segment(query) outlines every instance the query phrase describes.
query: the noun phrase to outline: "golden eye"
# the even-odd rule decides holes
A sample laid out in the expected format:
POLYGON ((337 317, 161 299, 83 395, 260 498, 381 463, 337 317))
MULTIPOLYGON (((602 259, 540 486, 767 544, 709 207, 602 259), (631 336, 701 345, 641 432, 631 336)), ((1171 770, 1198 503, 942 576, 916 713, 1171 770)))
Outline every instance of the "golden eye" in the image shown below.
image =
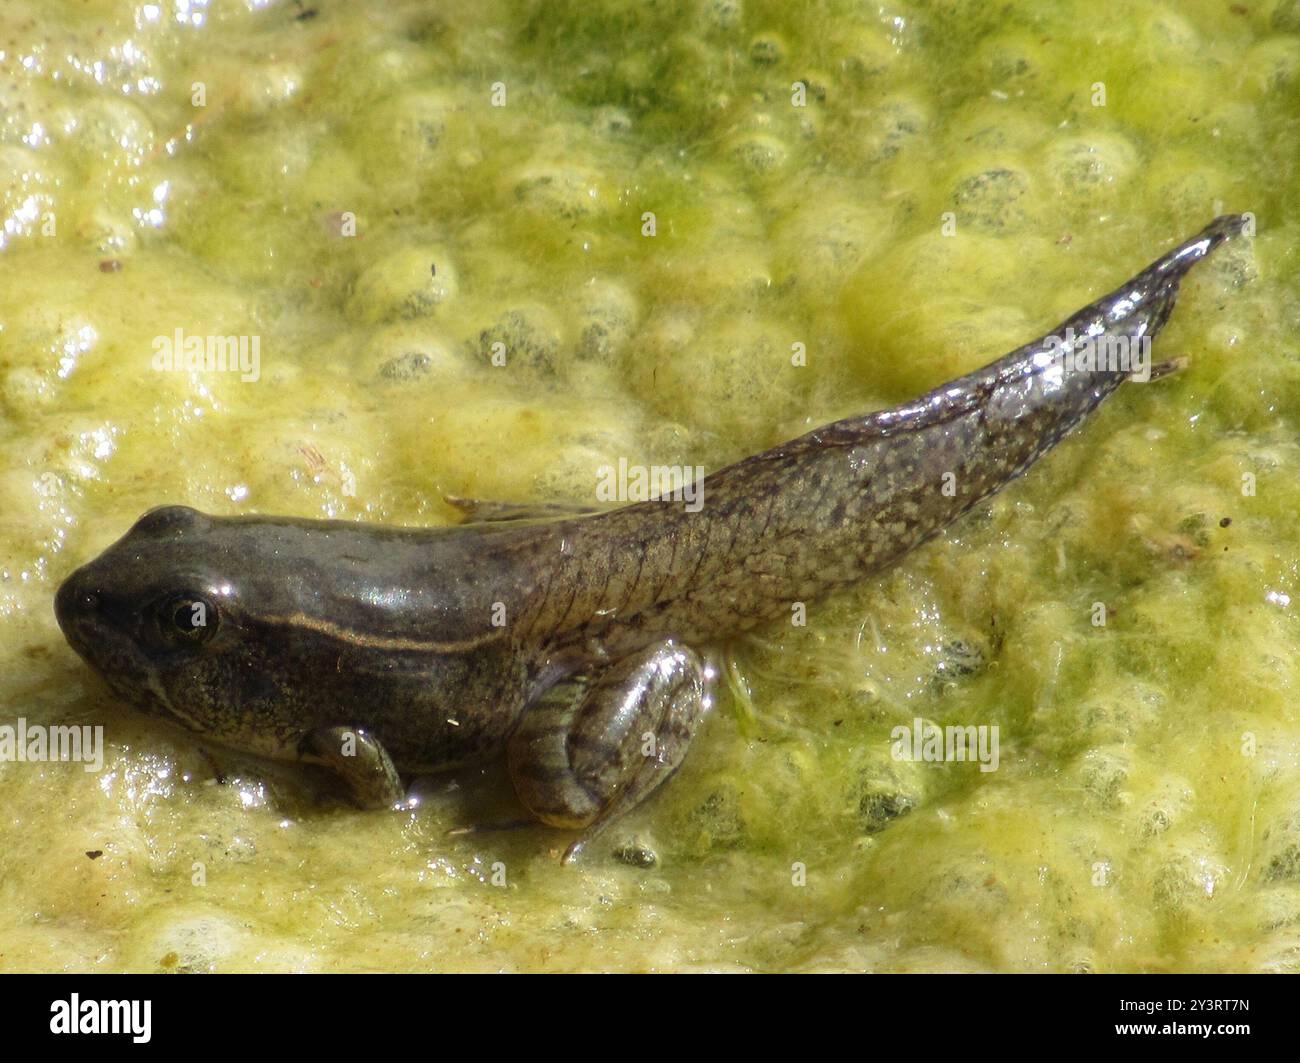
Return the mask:
POLYGON ((167 598, 162 602, 157 615, 159 628, 164 637, 174 643, 198 644, 208 641, 215 634, 219 621, 218 609, 210 600, 200 595, 191 593, 181 593, 167 598))

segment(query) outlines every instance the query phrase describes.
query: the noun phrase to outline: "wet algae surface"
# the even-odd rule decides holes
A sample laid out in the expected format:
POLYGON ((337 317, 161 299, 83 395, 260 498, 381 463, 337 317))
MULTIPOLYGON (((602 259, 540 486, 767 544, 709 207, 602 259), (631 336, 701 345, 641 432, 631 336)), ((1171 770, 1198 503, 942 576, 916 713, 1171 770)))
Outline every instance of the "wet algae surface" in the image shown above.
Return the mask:
POLYGON ((836 2, 236 3, 8 0, 0 14, 0 725, 103 727, 102 765, 0 758, 0 969, 132 971, 544 970, 1285 971, 1300 969, 1300 477, 1297 117, 1300 113, 1300 7, 1292 0, 1239 4, 836 2), (1223 211, 1251 211, 1256 230, 1195 270, 1155 354, 1189 359, 1176 376, 1124 389, 1028 476, 889 572, 730 646, 714 647, 726 682, 679 775, 569 868, 557 861, 570 836, 541 828, 450 834, 520 816, 500 765, 414 780, 416 808, 386 815, 351 810, 325 775, 242 758, 117 705, 61 639, 50 604, 59 581, 157 504, 430 526, 457 520, 443 496, 591 503, 602 465, 720 466, 832 419, 901 402, 1039 335, 1223 211), (897 728, 997 727, 998 770, 900 751, 897 728), (157 352, 175 335, 257 337, 258 362, 243 372, 160 367, 157 352))

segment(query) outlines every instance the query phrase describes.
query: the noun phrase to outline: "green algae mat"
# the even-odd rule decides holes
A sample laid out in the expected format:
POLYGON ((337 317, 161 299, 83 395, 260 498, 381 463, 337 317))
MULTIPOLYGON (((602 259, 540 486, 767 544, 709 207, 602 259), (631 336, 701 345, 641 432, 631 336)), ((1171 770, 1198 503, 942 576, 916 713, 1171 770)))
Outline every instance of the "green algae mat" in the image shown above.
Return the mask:
POLYGON ((1300 6, 1294 1, 992 5, 971 0, 398 3, 7 0, 0 19, 0 971, 205 971, 475 970, 1292 971, 1300 968, 1300 375, 1299 224, 1300 6), (882 576, 717 651, 725 683, 682 771, 571 867, 558 862, 569 836, 540 827, 459 833, 521 815, 501 766, 415 779, 416 807, 400 814, 352 811, 324 775, 236 756, 118 705, 62 640, 51 607, 57 583, 157 504, 430 526, 459 519, 444 497, 591 503, 598 468, 624 464, 716 468, 833 419, 907 400, 1036 336, 1223 212, 1251 212, 1254 232, 1195 270, 1155 351, 1188 366, 1160 383, 1126 388, 1027 477, 882 576), (20 756, 16 735, 61 726, 103 728, 93 763, 20 756), (929 727, 997 728, 997 765, 924 756, 929 727), (192 337, 255 337, 222 368, 168 359, 192 337))

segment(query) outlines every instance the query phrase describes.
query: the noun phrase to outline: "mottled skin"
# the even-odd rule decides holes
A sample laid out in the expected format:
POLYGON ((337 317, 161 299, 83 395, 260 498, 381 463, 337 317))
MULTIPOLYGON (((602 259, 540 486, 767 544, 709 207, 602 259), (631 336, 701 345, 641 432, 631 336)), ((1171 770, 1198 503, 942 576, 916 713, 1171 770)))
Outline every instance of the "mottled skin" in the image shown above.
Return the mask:
POLYGON ((656 500, 605 512, 532 515, 518 507, 469 506, 488 518, 444 529, 405 529, 260 516, 220 518, 173 506, 151 511, 100 557, 74 572, 57 592, 56 613, 68 640, 124 700, 230 746, 271 757, 325 763, 340 773, 363 804, 389 804, 402 797, 398 772, 443 769, 506 754, 519 796, 535 817, 555 825, 594 831, 644 798, 679 764, 707 704, 708 671, 695 651, 886 567, 1013 479, 1060 440, 1128 376, 1120 370, 1087 370, 1053 357, 1050 338, 1074 334, 1149 341, 1169 317, 1182 275, 1244 223, 1229 215, 1041 338, 904 406, 838 422, 712 474, 702 482, 702 509, 656 500))

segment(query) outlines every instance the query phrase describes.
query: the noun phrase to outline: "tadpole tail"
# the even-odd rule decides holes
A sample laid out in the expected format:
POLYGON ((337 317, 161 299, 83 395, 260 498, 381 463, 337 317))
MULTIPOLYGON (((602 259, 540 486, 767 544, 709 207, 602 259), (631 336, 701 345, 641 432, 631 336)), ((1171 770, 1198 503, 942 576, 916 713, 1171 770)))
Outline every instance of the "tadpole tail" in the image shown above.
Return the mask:
POLYGON ((1023 473, 1078 425, 1125 381, 1149 378, 1152 341, 1174 309, 1180 280, 1195 264, 1245 228, 1245 216, 1220 218, 1034 341, 900 406, 838 421, 714 473, 702 482, 698 515, 653 500, 566 525, 566 543, 589 597, 567 599, 563 619, 586 617, 573 625, 585 638, 598 631, 609 653, 633 650, 664 634, 701 644, 784 614, 796 603, 882 570, 1023 473), (609 634, 611 612, 626 617, 617 647, 609 634))
POLYGON ((1216 218, 1199 233, 1176 248, 1162 256, 1134 278, 1134 282, 1155 281, 1172 277, 1178 280, 1197 262, 1204 258, 1222 243, 1243 231, 1248 220, 1245 215, 1223 215, 1216 218))
POLYGON ((1195 264, 1205 258, 1224 242, 1241 233, 1248 223, 1245 215, 1218 216, 1199 233, 1157 259, 1118 289, 1078 313, 1076 317, 1086 317, 1090 311, 1099 311, 1104 324, 1108 326, 1133 317, 1136 312, 1145 310, 1147 315, 1145 334, 1152 339, 1159 332, 1172 312, 1181 280, 1195 264))

